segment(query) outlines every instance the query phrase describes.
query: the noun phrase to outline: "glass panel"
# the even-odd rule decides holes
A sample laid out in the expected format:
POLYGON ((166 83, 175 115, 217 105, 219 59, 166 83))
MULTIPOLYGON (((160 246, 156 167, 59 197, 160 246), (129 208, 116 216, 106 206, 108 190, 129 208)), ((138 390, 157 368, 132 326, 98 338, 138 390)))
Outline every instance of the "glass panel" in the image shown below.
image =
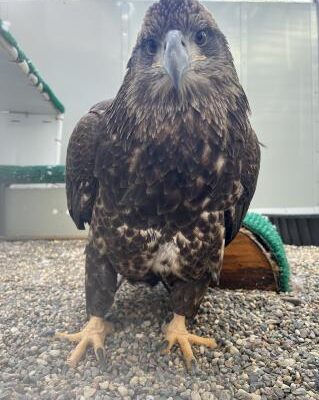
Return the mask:
POLYGON ((252 123, 260 139, 268 148, 262 150, 262 164, 259 185, 254 204, 261 207, 272 206, 282 207, 297 206, 310 206, 315 204, 314 191, 315 182, 314 169, 314 145, 312 91, 312 55, 311 19, 311 13, 315 13, 315 6, 308 4, 285 4, 281 3, 265 4, 248 3, 243 6, 243 14, 246 13, 247 29, 247 37, 243 37, 242 41, 247 41, 247 54, 242 54, 247 64, 247 78, 246 87, 252 110, 252 123))

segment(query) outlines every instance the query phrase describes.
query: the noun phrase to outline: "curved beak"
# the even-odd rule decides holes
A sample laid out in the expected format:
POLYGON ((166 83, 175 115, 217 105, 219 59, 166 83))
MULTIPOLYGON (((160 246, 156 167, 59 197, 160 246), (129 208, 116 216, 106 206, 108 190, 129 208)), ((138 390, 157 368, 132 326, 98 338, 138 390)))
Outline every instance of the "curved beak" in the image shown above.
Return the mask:
POLYGON ((174 87, 179 92, 182 77, 189 64, 189 57, 187 51, 185 47, 184 40, 182 33, 178 30, 172 30, 167 33, 165 40, 164 56, 163 65, 171 79, 174 87))

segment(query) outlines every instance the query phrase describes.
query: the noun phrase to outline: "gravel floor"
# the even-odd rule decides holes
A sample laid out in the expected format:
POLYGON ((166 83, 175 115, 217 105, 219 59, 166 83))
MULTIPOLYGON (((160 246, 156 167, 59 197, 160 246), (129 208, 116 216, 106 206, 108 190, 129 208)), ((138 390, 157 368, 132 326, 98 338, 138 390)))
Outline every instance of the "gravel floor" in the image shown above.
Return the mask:
POLYGON ((85 304, 83 284, 84 272, 83 241, 30 241, 26 242, 0 242, 0 399, 69 399, 73 398, 118 399, 189 399, 194 400, 261 399, 319 399, 319 248, 305 248, 287 247, 288 256, 292 265, 295 287, 294 296, 302 301, 297 306, 274 293, 219 290, 210 290, 191 329, 195 332, 223 340, 223 344, 215 351, 199 348, 195 349, 199 370, 197 376, 189 376, 185 371, 179 350, 175 349, 170 356, 160 356, 158 350, 162 338, 161 329, 164 320, 171 316, 165 289, 161 286, 152 289, 142 286, 123 285, 118 293, 110 318, 115 324, 115 334, 106 339, 106 349, 109 366, 108 371, 102 374, 97 367, 92 349, 76 370, 69 369, 64 361, 72 347, 70 343, 52 340, 53 331, 75 331, 81 328, 85 320, 85 304))

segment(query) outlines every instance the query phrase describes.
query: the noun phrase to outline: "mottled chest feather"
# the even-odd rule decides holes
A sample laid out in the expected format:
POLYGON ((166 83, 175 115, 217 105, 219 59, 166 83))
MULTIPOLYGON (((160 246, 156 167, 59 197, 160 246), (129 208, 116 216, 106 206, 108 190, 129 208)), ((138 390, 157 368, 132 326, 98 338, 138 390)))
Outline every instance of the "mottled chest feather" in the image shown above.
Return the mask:
POLYGON ((168 282, 172 279, 196 279, 208 273, 217 283, 224 240, 223 214, 219 212, 203 212, 199 217, 195 225, 181 231, 175 231, 164 229, 139 229, 125 224, 119 225, 119 218, 111 215, 107 216, 96 206, 93 216, 93 233, 90 240, 101 256, 107 256, 118 273, 131 280, 155 281, 154 279, 161 279, 168 282))
POLYGON ((224 209, 241 195, 240 175, 241 171, 240 150, 239 142, 233 141, 231 152, 223 148, 221 139, 216 135, 205 136, 196 132, 189 133, 186 129, 171 135, 167 135, 166 140, 157 138, 144 142, 131 142, 129 147, 126 142, 113 137, 101 144, 96 166, 97 173, 100 183, 101 196, 108 212, 118 212, 126 223, 137 228, 144 228, 169 226, 175 229, 180 229, 195 222, 202 211, 207 210, 214 211, 224 209))

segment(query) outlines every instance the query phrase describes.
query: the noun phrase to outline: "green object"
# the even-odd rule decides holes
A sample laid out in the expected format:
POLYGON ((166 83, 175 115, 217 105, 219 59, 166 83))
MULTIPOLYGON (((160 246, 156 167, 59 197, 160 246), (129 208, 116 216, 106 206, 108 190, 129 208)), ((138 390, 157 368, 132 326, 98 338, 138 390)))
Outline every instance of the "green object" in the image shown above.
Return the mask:
POLYGON ((266 246, 270 251, 272 255, 276 261, 279 267, 279 290, 282 292, 286 292, 291 291, 290 282, 290 267, 286 255, 283 243, 281 237, 276 228, 269 220, 268 218, 262 215, 255 213, 248 213, 245 218, 243 222, 243 226, 249 230, 257 236, 266 246))
MULTIPOLYGON (((49 99, 55 108, 59 113, 65 113, 65 107, 60 101, 47 83, 43 79, 34 65, 31 61, 21 49, 12 34, 7 30, 6 25, 3 20, 0 19, 0 37, 2 37, 9 47, 14 48, 13 49, 17 55, 17 59, 15 61, 18 63, 24 63, 25 69, 25 73, 28 75, 32 74, 34 79, 33 78, 34 85, 38 87, 42 93, 46 93, 49 99)), ((12 50, 12 55, 14 52, 12 50)))
POLYGON ((65 183, 65 165, 43 166, 22 166, 0 165, 0 184, 8 185, 13 184, 28 184, 51 183, 65 183))

